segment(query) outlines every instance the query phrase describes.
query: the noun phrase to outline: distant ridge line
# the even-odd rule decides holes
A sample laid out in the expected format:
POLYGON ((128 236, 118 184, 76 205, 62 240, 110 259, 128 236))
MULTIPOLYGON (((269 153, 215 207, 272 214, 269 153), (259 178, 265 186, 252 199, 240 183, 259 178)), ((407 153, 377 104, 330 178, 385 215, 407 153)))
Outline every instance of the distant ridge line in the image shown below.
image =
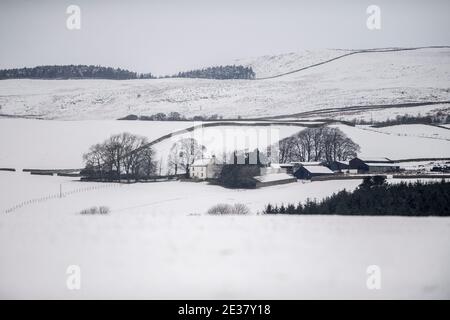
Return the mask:
POLYGON ((253 80, 264 80, 276 78, 280 77, 299 72, 328 63, 349 56, 357 54, 370 53, 396 52, 399 51, 408 51, 426 49, 435 49, 450 48, 450 46, 426 46, 422 47, 402 48, 383 48, 365 49, 353 51, 324 61, 307 66, 287 72, 271 76, 256 78, 253 80))

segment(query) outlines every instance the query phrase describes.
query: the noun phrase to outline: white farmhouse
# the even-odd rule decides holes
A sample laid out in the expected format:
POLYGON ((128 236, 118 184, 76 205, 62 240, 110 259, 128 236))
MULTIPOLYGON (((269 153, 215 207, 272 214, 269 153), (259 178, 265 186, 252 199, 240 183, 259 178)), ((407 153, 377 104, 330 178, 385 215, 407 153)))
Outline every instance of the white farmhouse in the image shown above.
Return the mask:
POLYGON ((208 179, 214 179, 218 178, 222 168, 221 164, 217 163, 215 156, 210 157, 212 158, 205 158, 196 160, 190 167, 190 178, 203 180, 208 179))

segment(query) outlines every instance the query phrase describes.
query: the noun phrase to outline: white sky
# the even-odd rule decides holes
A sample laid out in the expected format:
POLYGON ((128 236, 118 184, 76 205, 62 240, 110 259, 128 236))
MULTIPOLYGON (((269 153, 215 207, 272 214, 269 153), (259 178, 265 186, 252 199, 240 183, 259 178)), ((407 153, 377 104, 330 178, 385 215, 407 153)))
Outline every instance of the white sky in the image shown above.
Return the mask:
POLYGON ((228 63, 238 58, 290 52, 305 49, 336 48, 360 48, 398 46, 450 45, 450 18, 450 1, 446 0, 389 0, 305 1, 283 0, 146 0, 111 1, 103 0, 45 0, 0 0, 0 68, 23 67, 50 64, 97 64, 162 75, 197 67, 228 63), (371 3, 381 7, 381 30, 371 31, 366 28, 366 9, 371 3), (81 7, 81 30, 70 31, 66 27, 66 9, 71 3, 81 7))

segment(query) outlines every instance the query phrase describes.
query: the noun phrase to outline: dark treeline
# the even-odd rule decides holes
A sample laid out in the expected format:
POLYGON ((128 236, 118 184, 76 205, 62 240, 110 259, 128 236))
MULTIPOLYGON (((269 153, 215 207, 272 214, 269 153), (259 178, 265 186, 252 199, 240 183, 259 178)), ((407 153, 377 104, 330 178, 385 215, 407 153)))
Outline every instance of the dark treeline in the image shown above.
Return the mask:
POLYGON ((354 192, 350 192, 343 190, 328 197, 319 202, 311 200, 307 200, 305 204, 300 203, 296 205, 292 204, 278 206, 274 206, 269 203, 266 207, 264 213, 269 214, 293 214, 316 215, 365 215, 384 216, 388 215, 405 216, 450 216, 450 183, 443 181, 435 183, 422 183, 418 181, 414 183, 410 183, 402 182, 398 184, 387 184, 384 177, 379 176, 365 178, 363 182, 354 192))
POLYGON ((138 79, 144 79, 153 78, 152 73, 141 74, 123 69, 90 65, 55 65, 51 66, 39 66, 31 68, 21 68, 0 70, 0 79, 19 79, 23 78, 34 79, 110 79, 115 80, 138 79))
MULTIPOLYGON (((28 68, 0 69, 0 80, 7 79, 109 79, 116 80, 139 79, 156 79, 151 73, 139 73, 130 71, 125 69, 106 67, 91 65, 47 65, 28 68)), ((255 74, 251 67, 237 66, 217 66, 183 72, 177 74, 172 76, 166 76, 160 78, 168 78, 172 77, 187 78, 222 79, 255 79, 255 74)))
POLYGON ((224 118, 216 114, 208 116, 202 116, 198 115, 190 117, 187 117, 177 112, 164 113, 157 113, 150 115, 143 115, 139 116, 132 114, 126 116, 117 120, 130 120, 153 121, 199 121, 216 120, 224 118))
POLYGON ((251 67, 246 67, 239 65, 228 65, 226 66, 217 66, 194 70, 184 72, 180 72, 172 77, 185 78, 194 78, 217 79, 255 79, 255 74, 251 67))
POLYGON ((420 115, 416 116, 408 115, 408 114, 396 116, 394 119, 388 119, 384 121, 373 121, 357 120, 353 121, 354 124, 371 125, 374 127, 383 127, 395 125, 408 124, 433 124, 437 125, 450 123, 450 116, 446 113, 440 111, 433 115, 422 116, 420 115))

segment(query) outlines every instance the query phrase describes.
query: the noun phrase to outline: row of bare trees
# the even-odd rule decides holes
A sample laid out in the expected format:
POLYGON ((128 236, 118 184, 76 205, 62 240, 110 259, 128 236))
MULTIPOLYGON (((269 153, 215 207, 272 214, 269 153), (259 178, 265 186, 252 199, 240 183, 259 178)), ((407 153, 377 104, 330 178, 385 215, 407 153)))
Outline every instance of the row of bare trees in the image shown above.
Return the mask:
POLYGON ((279 142, 278 150, 279 162, 282 163, 297 161, 328 161, 347 160, 355 157, 360 150, 359 145, 354 142, 342 132, 339 128, 331 127, 320 127, 316 128, 308 128, 294 135, 284 139, 279 142))
POLYGON ((139 136, 128 133, 122 133, 109 137, 106 141, 91 146, 88 152, 82 156, 86 165, 84 170, 82 171, 82 175, 90 179, 110 180, 130 179, 137 180, 147 178, 155 174, 157 166, 155 159, 155 153, 146 137, 139 136))

